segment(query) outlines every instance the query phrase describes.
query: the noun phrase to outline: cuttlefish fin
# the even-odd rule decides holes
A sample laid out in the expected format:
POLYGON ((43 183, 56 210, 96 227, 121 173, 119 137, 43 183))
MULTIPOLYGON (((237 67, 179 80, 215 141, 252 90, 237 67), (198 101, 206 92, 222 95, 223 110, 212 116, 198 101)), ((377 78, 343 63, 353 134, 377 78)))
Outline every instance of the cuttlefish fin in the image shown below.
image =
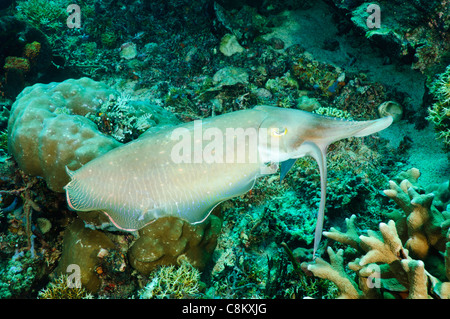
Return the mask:
POLYGON ((293 166, 297 160, 298 159, 289 159, 280 163, 280 184, 285 177, 289 171, 293 166))
POLYGON ((68 176, 72 179, 72 178, 75 173, 76 172, 71 170, 66 166, 65 165, 65 170, 68 176))
POLYGON ((313 259, 315 259, 319 244, 321 240, 323 227, 326 199, 327 175, 326 156, 326 152, 328 144, 321 145, 311 142, 304 142, 310 147, 310 151, 309 155, 313 157, 316 161, 318 163, 320 176, 321 188, 321 195, 318 214, 316 224, 314 242, 313 259))

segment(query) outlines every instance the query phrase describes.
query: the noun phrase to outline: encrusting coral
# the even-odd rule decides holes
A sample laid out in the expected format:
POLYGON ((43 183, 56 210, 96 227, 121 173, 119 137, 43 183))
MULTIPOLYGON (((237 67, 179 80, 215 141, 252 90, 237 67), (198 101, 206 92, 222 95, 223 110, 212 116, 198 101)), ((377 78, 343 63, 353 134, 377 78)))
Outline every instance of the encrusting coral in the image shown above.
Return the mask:
POLYGON ((341 248, 336 252, 328 246, 329 263, 321 258, 317 258, 315 262, 302 264, 302 269, 308 274, 333 281, 338 287, 340 294, 340 298, 401 298, 420 299, 427 298, 450 299, 450 217, 448 211, 440 211, 433 206, 432 202, 435 195, 431 193, 422 193, 420 189, 413 186, 410 181, 405 179, 399 185, 393 181, 390 182, 390 189, 384 191, 386 195, 394 200, 404 212, 391 215, 397 217, 387 223, 380 223, 378 232, 367 230, 367 236, 360 235, 355 224, 356 215, 346 220, 347 232, 342 232, 333 228, 328 232, 324 232, 324 236, 356 249, 362 256, 349 263, 348 267, 358 274, 358 283, 354 282, 344 271, 344 252, 341 248))

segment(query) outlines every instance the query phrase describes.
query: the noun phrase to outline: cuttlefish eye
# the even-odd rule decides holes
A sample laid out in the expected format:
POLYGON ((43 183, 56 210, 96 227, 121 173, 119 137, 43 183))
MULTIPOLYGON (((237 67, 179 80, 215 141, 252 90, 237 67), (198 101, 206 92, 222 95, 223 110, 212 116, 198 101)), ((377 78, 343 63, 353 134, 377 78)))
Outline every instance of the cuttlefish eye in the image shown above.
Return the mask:
POLYGON ((287 131, 287 128, 272 128, 271 131, 272 136, 276 136, 277 137, 281 136, 286 135, 287 131))

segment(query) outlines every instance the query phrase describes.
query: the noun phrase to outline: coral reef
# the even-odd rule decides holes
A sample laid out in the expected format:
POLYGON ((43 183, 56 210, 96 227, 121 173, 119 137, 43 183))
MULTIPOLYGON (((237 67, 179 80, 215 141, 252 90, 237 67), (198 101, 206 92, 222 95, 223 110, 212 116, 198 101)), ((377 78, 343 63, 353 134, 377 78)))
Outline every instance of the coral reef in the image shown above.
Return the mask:
POLYGON ((61 192, 63 187, 69 180, 65 170, 66 166, 73 170, 78 168, 83 164, 121 144, 111 137, 101 134, 93 123, 83 116, 90 112, 95 112, 102 102, 108 100, 108 96, 115 93, 103 84, 84 78, 79 80, 68 80, 62 83, 38 84, 26 88, 18 97, 11 110, 11 114, 8 124, 8 150, 14 157, 23 171, 30 175, 41 176, 46 180, 50 189, 61 192), (60 143, 61 139, 65 139, 65 143, 60 143))
POLYGON ((100 263, 100 257, 97 256, 102 249, 111 249, 115 247, 114 243, 101 231, 86 228, 84 224, 81 220, 77 219, 65 230, 61 257, 56 272, 62 275, 66 274, 71 271, 69 265, 78 265, 80 273, 81 286, 91 292, 97 292, 101 285, 101 281, 95 270, 100 263))
POLYGON ((446 2, 438 1, 415 1, 413 5, 402 1, 378 1, 374 3, 357 1, 336 1, 331 2, 338 8, 343 17, 348 14, 351 18, 351 24, 368 38, 370 42, 382 49, 385 53, 393 59, 399 60, 412 65, 413 68, 429 75, 433 74, 439 64, 444 58, 450 47, 450 42, 448 36, 449 20, 448 20, 450 8, 446 2), (382 23, 377 27, 372 27, 375 20, 376 9, 373 5, 380 9, 382 23))
POLYGON ((329 263, 321 258, 317 258, 315 263, 303 263, 302 267, 306 273, 333 281, 339 289, 340 298, 403 298, 420 299, 427 298, 450 299, 450 283, 448 263, 449 247, 449 215, 447 211, 440 211, 432 205, 434 193, 419 193, 419 189, 413 186, 409 180, 405 179, 399 185, 393 181, 390 182, 390 189, 384 191, 387 196, 395 201, 402 211, 389 214, 395 219, 385 223, 380 223, 378 232, 368 231, 366 235, 361 235, 355 224, 356 215, 346 220, 347 228, 346 233, 333 228, 328 232, 324 232, 325 236, 354 249, 363 256, 349 263, 348 267, 358 275, 357 283, 345 272, 344 263, 344 250, 340 249, 336 252, 328 246, 329 263))
POLYGON ((132 245, 129 252, 129 258, 131 266, 143 274, 148 275, 159 266, 165 266, 176 265, 178 258, 182 255, 189 259, 192 266, 201 269, 205 268, 206 264, 209 260, 216 246, 217 238, 219 236, 221 227, 221 221, 216 215, 210 215, 206 221, 197 225, 191 225, 185 221, 172 217, 161 218, 139 230, 139 238, 132 245))
POLYGON ((154 270, 149 276, 149 282, 139 293, 139 297, 142 299, 164 299, 168 298, 173 299, 190 298, 194 298, 199 294, 201 286, 200 281, 200 272, 188 262, 189 261, 185 255, 180 255, 178 258, 178 266, 171 265, 161 266, 154 270))
POLYGON ((442 73, 438 75, 436 79, 430 84, 430 92, 433 96, 436 102, 428 109, 429 115, 427 118, 429 122, 433 124, 438 138, 444 143, 446 149, 450 149, 450 66, 447 66, 446 70, 442 73))
MULTIPOLYGON (((71 265, 77 265, 80 273, 81 286, 89 292, 110 295, 117 282, 121 282, 122 289, 129 290, 128 285, 134 286, 133 282, 123 283, 130 275, 130 266, 145 276, 160 269, 166 269, 170 274, 174 266, 184 258, 189 258, 189 266, 198 269, 204 269, 216 245, 217 238, 220 233, 221 220, 212 214, 204 223, 197 225, 191 225, 186 222, 174 217, 162 218, 140 230, 137 240, 130 234, 115 234, 110 232, 92 229, 92 225, 86 225, 80 218, 74 221, 65 229, 62 250, 62 254, 55 273, 63 276, 69 272, 71 265)), ((150 292, 161 296, 162 292, 157 293, 154 291, 150 292)), ((179 273, 184 272, 185 266, 179 273)))
MULTIPOLYGON (((189 266, 198 269, 204 269, 215 248, 217 239, 220 233, 221 220, 212 214, 205 223, 197 225, 191 225, 177 218, 162 218, 140 230, 137 240, 131 234, 115 233, 92 229, 94 224, 86 224, 79 218, 72 222, 65 230, 62 249, 62 254, 55 272, 58 276, 68 274, 71 265, 78 265, 80 274, 81 287, 92 293, 96 293, 100 295, 111 296, 122 293, 131 293, 135 287, 135 276, 131 274, 130 266, 142 275, 147 276, 161 267, 167 269, 177 264, 183 258, 189 258, 189 266)), ((95 222, 92 217, 89 222, 95 222)))
POLYGON ((70 79, 60 83, 38 84, 26 88, 17 98, 12 107, 8 125, 8 150, 14 157, 22 170, 28 174, 42 177, 47 181, 48 187, 54 191, 61 192, 69 180, 66 169, 75 170, 91 160, 120 145, 114 138, 101 133, 96 125, 89 118, 94 119, 105 133, 110 134, 122 141, 126 141, 136 137, 145 130, 157 124, 172 124, 177 123, 176 118, 168 112, 158 106, 124 98, 116 91, 111 89, 104 84, 87 78, 83 78, 76 80, 70 79))
POLYGON ((48 284, 46 288, 39 291, 38 296, 39 299, 92 299, 93 295, 87 290, 83 287, 72 287, 70 283, 68 275, 60 275, 48 284))
MULTIPOLYGON (((78 0, 82 13, 81 28, 69 28, 66 23, 68 0, 8 0, 0 3, 0 67, 0 176, 0 298, 122 298, 139 297, 162 298, 306 298, 445 298, 449 288, 449 181, 421 187, 418 169, 396 174, 410 164, 410 152, 419 138, 427 145, 440 145, 419 129, 431 122, 439 139, 448 149, 449 69, 449 7, 445 0, 377 1, 381 9, 381 28, 369 28, 367 6, 363 1, 302 1, 286 0, 264 1, 200 1, 194 0, 142 1, 78 0), (397 146, 398 133, 336 142, 328 148, 328 176, 326 228, 336 227, 327 233, 329 247, 319 247, 323 257, 301 268, 299 263, 312 260, 311 242, 319 196, 319 177, 316 162, 302 157, 280 184, 278 176, 263 177, 248 194, 221 204, 221 214, 200 225, 189 225, 177 219, 162 219, 136 234, 117 232, 102 212, 77 213, 68 210, 65 196, 60 192, 68 179, 63 166, 73 169, 119 145, 153 132, 160 127, 253 107, 262 104, 298 109, 350 119, 373 119, 388 113, 400 119, 391 127, 405 136, 397 146), (70 262, 82 266, 83 287, 79 290, 67 290, 67 267, 70 262), (380 191, 395 173, 386 196, 380 191), (301 17, 298 31, 291 24, 293 18, 301 17), (188 287, 177 278, 188 278, 188 287), (91 249, 75 243, 91 243, 91 249), (344 219, 360 211, 357 218, 344 219), (7 142, 13 157, 8 159, 7 142), (188 255, 189 264, 179 260, 188 255), (336 230, 347 225, 346 233, 336 230)), ((446 167, 435 164, 434 155, 425 148, 413 154, 427 159, 436 174, 447 174, 446 167)))

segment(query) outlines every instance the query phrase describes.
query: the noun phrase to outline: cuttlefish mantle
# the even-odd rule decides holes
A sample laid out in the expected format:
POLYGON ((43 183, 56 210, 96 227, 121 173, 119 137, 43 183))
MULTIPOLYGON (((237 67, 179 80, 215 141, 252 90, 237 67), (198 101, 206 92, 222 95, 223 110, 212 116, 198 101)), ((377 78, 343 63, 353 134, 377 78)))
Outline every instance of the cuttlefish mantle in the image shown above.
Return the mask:
POLYGON ((370 121, 349 121, 322 116, 298 110, 261 105, 254 108, 230 113, 173 127, 167 127, 117 148, 93 160, 74 172, 68 171, 71 180, 65 187, 69 207, 78 211, 103 211, 117 228, 126 231, 136 231, 160 217, 175 216, 192 223, 198 223, 205 220, 213 208, 223 201, 243 194, 250 190, 258 177, 276 173, 276 163, 281 163, 280 178, 284 177, 297 159, 309 155, 317 160, 321 178, 321 197, 315 232, 314 254, 316 254, 322 233, 326 194, 326 148, 333 142, 352 136, 361 137, 383 130, 392 123, 392 116, 370 121))

